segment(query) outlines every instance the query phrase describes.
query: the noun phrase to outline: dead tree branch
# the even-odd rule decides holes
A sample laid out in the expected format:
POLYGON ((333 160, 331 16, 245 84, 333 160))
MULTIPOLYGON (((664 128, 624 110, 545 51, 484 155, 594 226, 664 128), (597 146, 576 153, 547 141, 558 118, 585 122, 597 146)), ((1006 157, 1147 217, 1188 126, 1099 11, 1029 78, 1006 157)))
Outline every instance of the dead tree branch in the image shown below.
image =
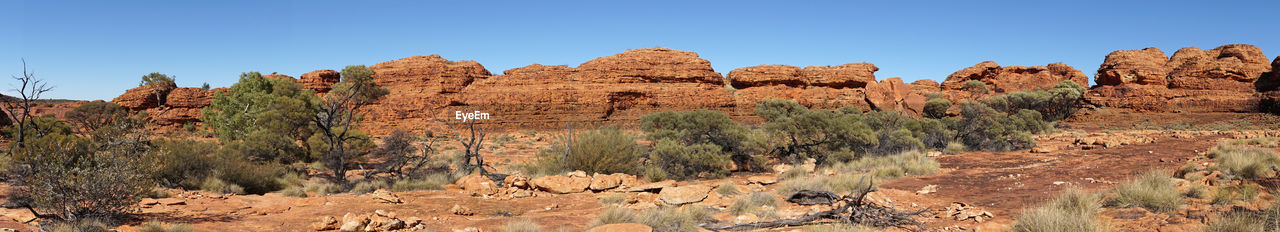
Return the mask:
MULTIPOLYGON (((931 213, 926 210, 908 212, 900 211, 890 207, 886 207, 866 201, 866 196, 870 193, 875 191, 873 181, 864 189, 858 189, 848 195, 841 197, 835 201, 825 205, 833 205, 835 209, 819 212, 799 218, 777 220, 773 221, 728 225, 722 225, 704 224, 699 226, 706 229, 715 231, 726 230, 746 230, 818 224, 818 220, 829 219, 849 224, 860 224, 881 227, 895 227, 912 231, 924 231, 924 225, 913 218, 931 213)), ((858 186, 867 180, 865 176, 859 181, 858 186)), ((825 195, 835 195, 828 192, 821 192, 825 195)))

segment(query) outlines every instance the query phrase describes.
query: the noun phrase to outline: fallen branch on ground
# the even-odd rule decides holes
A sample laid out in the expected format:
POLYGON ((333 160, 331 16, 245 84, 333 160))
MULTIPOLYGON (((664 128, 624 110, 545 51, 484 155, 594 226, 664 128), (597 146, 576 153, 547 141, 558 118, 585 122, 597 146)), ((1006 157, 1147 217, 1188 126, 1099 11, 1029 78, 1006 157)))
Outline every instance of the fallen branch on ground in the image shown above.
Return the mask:
MULTIPOLYGON (((882 206, 865 201, 866 196, 871 192, 875 191, 871 183, 867 188, 854 190, 854 192, 825 205, 833 205, 835 209, 819 212, 799 218, 741 224, 725 225, 701 224, 702 228, 715 231, 724 230, 745 230, 816 224, 819 219, 830 219, 853 225, 860 224, 881 227, 895 227, 912 231, 921 231, 925 229, 923 224, 912 218, 931 213, 926 210, 922 210, 909 212, 899 211, 893 208, 882 206)), ((859 182, 859 186, 866 180, 865 176, 859 182)), ((836 195, 828 192, 822 192, 831 195, 836 195)))

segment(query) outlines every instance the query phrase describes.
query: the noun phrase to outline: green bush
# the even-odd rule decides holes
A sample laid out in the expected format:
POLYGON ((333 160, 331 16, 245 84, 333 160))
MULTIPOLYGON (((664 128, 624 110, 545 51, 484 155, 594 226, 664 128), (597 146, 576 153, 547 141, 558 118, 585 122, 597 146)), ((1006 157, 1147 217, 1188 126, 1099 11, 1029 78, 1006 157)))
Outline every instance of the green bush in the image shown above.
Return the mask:
POLYGON ((1273 150, 1253 147, 1224 145, 1219 145, 1210 150, 1208 155, 1213 158, 1218 164, 1215 168, 1221 171, 1228 176, 1249 179, 1264 177, 1268 177, 1272 174, 1272 170, 1280 165, 1280 157, 1273 150))
POLYGON ((212 177, 208 177, 201 183, 200 188, 201 190, 219 193, 230 194, 244 194, 246 193, 245 189, 241 186, 237 185, 233 183, 228 183, 218 178, 212 177))
POLYGON ((1182 196, 1174 185, 1170 176, 1165 171, 1151 171, 1124 185, 1119 186, 1114 189, 1115 197, 1108 200, 1108 205, 1124 207, 1142 207, 1154 212, 1160 213, 1171 212, 1178 209, 1183 203, 1182 196))
POLYGON ((750 170, 763 170, 761 159, 757 155, 763 151, 765 141, 762 137, 754 136, 750 129, 730 119, 728 115, 720 111, 704 110, 695 110, 691 111, 668 111, 649 114, 642 117, 640 127, 652 141, 669 140, 688 146, 714 145, 722 153, 726 154, 730 160, 739 166, 750 170))
POLYGON ((935 98, 927 101, 924 108, 924 116, 931 118, 941 118, 946 117, 946 111, 952 106, 952 102, 944 98, 935 98))
POLYGON ((723 152, 719 146, 712 144, 685 145, 669 139, 658 140, 650 154, 651 164, 661 168, 667 178, 681 180, 699 177, 715 178, 727 175, 731 160, 730 155, 723 152))
POLYGON ((70 122, 76 125, 79 130, 83 133, 97 130, 99 128, 114 124, 118 121, 130 116, 128 110, 114 103, 98 101, 93 101, 81 105, 65 113, 65 118, 70 122))
POLYGON ((1081 190, 1072 188, 1040 208, 1027 210, 1017 218, 1012 230, 1018 232, 1077 232, 1081 231, 1098 232, 1110 231, 1109 227, 1103 221, 1096 218, 1101 206, 1096 195, 1087 193, 1081 190))
POLYGON ((12 172, 14 186, 18 187, 29 199, 23 199, 22 203, 39 210, 44 214, 55 216, 63 220, 74 221, 90 218, 109 220, 116 219, 136 211, 138 202, 156 186, 148 172, 150 167, 149 162, 138 148, 147 146, 131 136, 115 136, 93 140, 70 134, 31 134, 23 147, 17 147, 12 150, 14 166, 12 172))
POLYGON ((1038 112, 1029 110, 1021 110, 1013 115, 999 112, 987 105, 968 102, 961 104, 961 118, 956 125, 958 140, 971 149, 979 149, 989 151, 1007 151, 1035 147, 1035 143, 1030 134, 1043 132, 1049 130, 1048 124, 1042 121, 1038 112))
POLYGON ((716 186, 715 191, 722 196, 729 196, 736 195, 740 193, 740 191, 732 181, 725 181, 716 186))

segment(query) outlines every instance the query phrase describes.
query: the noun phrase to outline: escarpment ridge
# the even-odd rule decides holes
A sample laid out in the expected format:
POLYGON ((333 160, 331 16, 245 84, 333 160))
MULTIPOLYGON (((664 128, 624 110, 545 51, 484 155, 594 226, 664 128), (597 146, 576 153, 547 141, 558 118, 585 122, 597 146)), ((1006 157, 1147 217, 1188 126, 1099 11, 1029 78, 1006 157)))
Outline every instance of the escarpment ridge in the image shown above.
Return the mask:
MULTIPOLYGON (((976 97, 963 90, 965 82, 978 81, 987 86, 992 95, 1041 88, 1068 80, 1088 87, 1089 77, 1074 67, 1059 62, 1040 66, 1002 66, 993 61, 984 61, 947 76, 941 83, 928 79, 907 83, 898 78, 877 79, 874 73, 880 70, 872 63, 852 63, 830 66, 798 66, 770 64, 733 69, 722 76, 695 52, 658 48, 631 50, 590 60, 576 67, 534 64, 493 73, 478 62, 449 60, 437 55, 416 56, 373 64, 374 81, 389 90, 390 94, 364 109, 363 129, 374 135, 382 135, 396 129, 413 130, 439 126, 435 119, 451 119, 456 111, 480 111, 492 114, 492 119, 480 122, 507 129, 564 127, 566 123, 585 126, 635 122, 642 115, 658 111, 703 109, 723 111, 740 121, 759 121, 752 114, 755 105, 766 98, 790 99, 812 108, 856 107, 865 110, 896 110, 908 115, 920 115, 925 101, 932 97, 943 97, 955 101, 976 97)), ((1280 98, 1279 58, 1268 59, 1259 47, 1233 43, 1205 51, 1191 46, 1168 56, 1156 48, 1116 51, 1106 55, 1097 72, 1095 84, 1087 91, 1084 103, 1095 107, 1110 107, 1159 112, 1257 112, 1259 103, 1280 98)), ((128 90, 112 101, 134 111, 149 111, 151 119, 161 125, 199 123, 200 108, 207 106, 214 90, 190 88, 143 86, 128 90)), ((321 95, 341 79, 339 72, 325 69, 301 74, 299 79, 284 75, 274 75, 297 81, 321 95)))

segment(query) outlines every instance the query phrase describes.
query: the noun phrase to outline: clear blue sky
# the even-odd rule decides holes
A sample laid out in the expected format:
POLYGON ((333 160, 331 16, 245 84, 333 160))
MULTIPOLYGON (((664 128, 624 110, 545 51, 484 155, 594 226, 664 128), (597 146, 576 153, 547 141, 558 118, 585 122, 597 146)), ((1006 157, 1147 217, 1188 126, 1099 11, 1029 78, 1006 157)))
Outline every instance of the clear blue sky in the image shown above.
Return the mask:
MULTIPOLYGON (((337 69, 350 64, 371 64, 415 55, 438 54, 450 60, 477 60, 493 73, 534 63, 574 66, 591 59, 635 48, 664 47, 698 52, 720 72, 758 64, 831 65, 868 61, 880 67, 878 79, 899 76, 909 81, 926 78, 940 80, 950 73, 987 59, 1005 65, 1040 65, 1061 61, 1092 75, 1105 55, 1113 50, 1158 47, 1170 55, 1180 47, 1197 46, 1206 49, 1233 42, 1259 45, 1270 58, 1280 54, 1280 26, 1274 19, 1280 8, 1278 1, 1227 2, 1137 1, 1019 1, 987 2, 955 1, 812 1, 622 1, 536 2, 428 1, 71 1, 40 1, 5 2, 0 18, 0 75, 21 75, 20 59, 25 58, 33 71, 56 86, 51 98, 109 100, 136 85, 141 76, 152 71, 175 75, 180 86, 230 86, 242 71, 277 72, 294 76, 316 69, 337 69)), ((5 90, 12 81, 0 80, 5 90)))

